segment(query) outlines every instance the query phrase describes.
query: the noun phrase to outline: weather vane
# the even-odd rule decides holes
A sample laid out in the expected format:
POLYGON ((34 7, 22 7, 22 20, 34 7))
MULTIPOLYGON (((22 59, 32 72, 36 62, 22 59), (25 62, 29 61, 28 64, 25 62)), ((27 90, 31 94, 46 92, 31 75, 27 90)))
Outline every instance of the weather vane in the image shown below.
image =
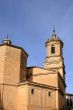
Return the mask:
POLYGON ((55 25, 53 25, 53 33, 55 33, 55 25))
POLYGON ((8 33, 6 38, 8 39, 8 33))

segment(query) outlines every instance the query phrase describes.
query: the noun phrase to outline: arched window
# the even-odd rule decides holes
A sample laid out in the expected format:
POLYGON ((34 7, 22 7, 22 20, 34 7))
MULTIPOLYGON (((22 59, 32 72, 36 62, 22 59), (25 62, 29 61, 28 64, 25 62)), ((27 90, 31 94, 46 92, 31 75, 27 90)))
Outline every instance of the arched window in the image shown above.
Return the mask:
POLYGON ((53 44, 51 47, 51 54, 54 54, 55 52, 55 46, 53 44))
POLYGON ((69 99, 67 99, 67 106, 69 106, 69 99))
POLYGON ((72 99, 70 99, 70 105, 72 108, 72 99))

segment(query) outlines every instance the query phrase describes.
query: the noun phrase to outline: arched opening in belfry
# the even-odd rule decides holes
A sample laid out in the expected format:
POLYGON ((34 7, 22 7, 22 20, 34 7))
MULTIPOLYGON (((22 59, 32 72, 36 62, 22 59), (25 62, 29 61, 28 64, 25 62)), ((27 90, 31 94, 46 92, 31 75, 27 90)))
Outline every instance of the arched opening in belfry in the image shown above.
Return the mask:
POLYGON ((55 52, 55 46, 53 45, 51 45, 51 54, 54 54, 55 52))

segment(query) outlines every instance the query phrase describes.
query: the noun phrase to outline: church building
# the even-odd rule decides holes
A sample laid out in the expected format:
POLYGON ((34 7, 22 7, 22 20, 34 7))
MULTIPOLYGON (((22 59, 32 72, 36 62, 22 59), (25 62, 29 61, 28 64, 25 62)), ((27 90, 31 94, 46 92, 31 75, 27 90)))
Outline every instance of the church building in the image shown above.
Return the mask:
POLYGON ((56 36, 56 34, 54 30, 53 33, 50 39, 47 40, 45 44, 46 50, 46 57, 44 67, 38 67, 34 66, 32 67, 28 67, 27 64, 28 55, 26 51, 21 47, 12 44, 12 43, 8 38, 3 40, 2 44, 0 44, 0 109, 3 110, 67 110, 66 105, 66 91, 65 74, 66 74, 65 69, 64 60, 62 51, 63 47, 63 43, 60 38, 56 36))

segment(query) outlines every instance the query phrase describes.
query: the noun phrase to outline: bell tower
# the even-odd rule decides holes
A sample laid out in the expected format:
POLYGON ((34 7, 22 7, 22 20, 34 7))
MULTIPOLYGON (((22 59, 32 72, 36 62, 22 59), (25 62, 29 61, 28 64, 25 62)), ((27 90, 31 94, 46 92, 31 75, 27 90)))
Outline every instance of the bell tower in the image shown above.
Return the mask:
POLYGON ((56 70, 59 71, 59 72, 62 77, 63 79, 65 75, 65 69, 63 55, 62 50, 63 46, 63 42, 59 39, 59 36, 58 38, 55 32, 55 30, 53 30, 53 33, 51 38, 47 40, 47 42, 45 44, 47 52, 47 54, 44 67, 46 69, 56 70))

